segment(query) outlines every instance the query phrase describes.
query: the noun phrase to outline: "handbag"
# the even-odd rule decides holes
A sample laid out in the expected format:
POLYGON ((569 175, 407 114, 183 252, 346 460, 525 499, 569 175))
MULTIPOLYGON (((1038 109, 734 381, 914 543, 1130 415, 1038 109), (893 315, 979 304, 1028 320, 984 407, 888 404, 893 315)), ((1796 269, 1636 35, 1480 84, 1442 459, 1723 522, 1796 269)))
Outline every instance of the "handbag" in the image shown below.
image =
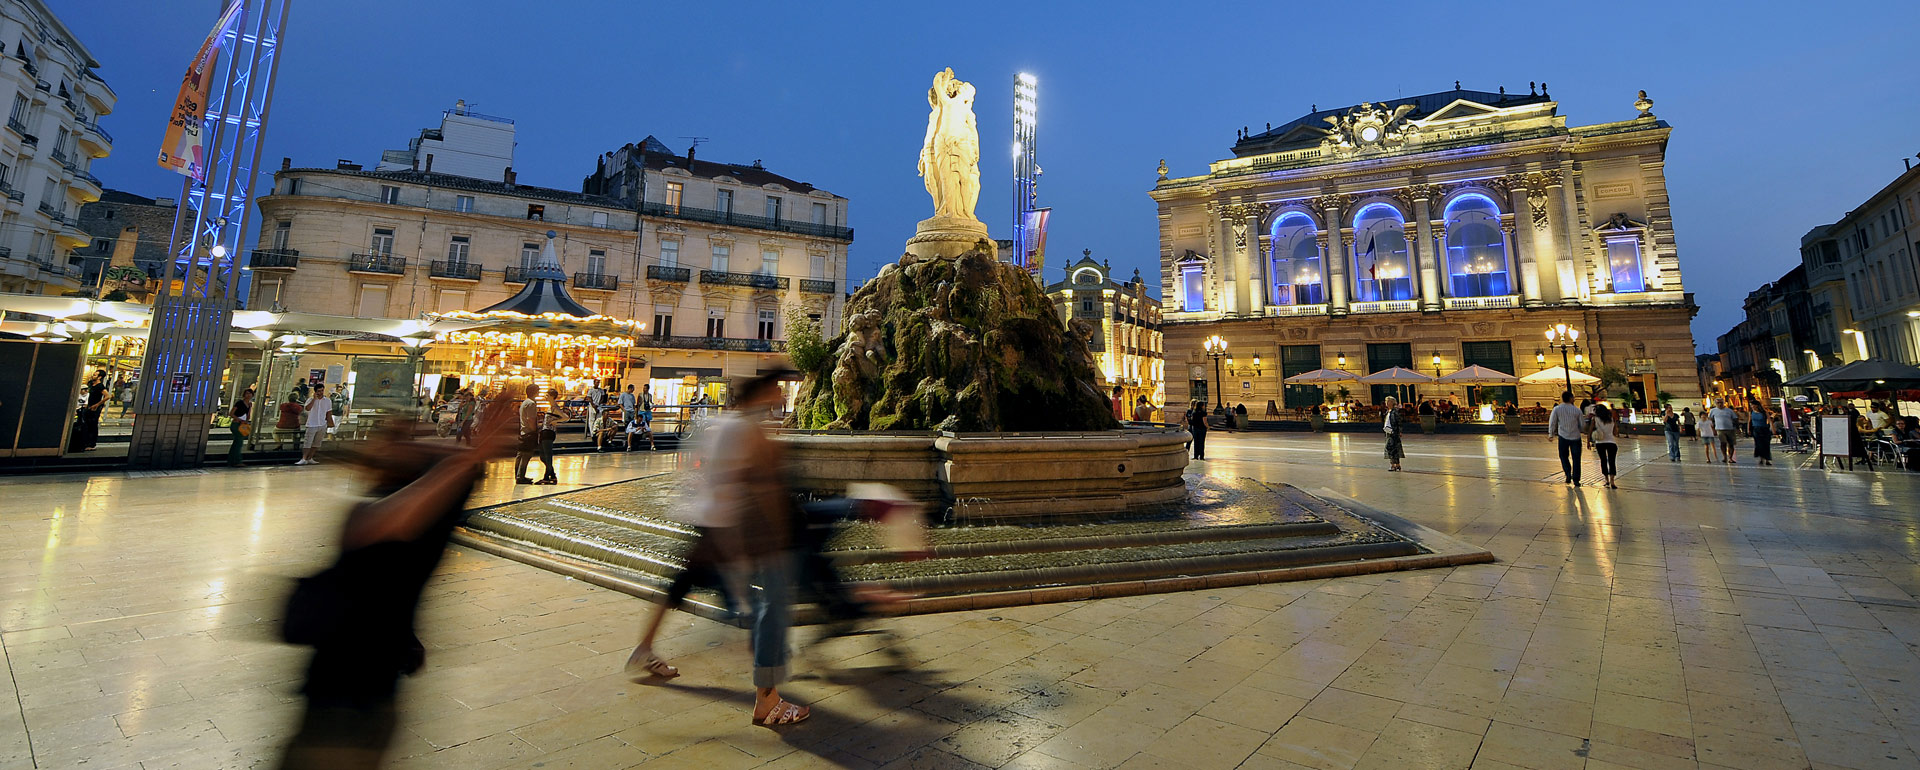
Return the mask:
POLYGON ((234 424, 234 431, 243 438, 250 437, 253 431, 250 421, 242 420, 234 424))

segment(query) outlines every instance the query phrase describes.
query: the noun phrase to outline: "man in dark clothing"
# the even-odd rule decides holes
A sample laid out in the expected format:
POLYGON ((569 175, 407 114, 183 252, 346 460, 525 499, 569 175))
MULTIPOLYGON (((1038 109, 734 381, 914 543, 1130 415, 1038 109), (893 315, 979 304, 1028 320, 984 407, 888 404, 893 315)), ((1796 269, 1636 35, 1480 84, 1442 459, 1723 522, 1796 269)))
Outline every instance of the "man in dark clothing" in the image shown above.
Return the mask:
POLYGON ((413 630, 420 595, 439 562, 485 462, 508 452, 512 411, 503 404, 491 409, 473 449, 433 447, 413 442, 406 425, 393 425, 383 431, 378 448, 368 453, 376 500, 358 505, 348 516, 341 540, 341 555, 332 567, 304 581, 290 598, 284 623, 289 641, 315 647, 302 692, 308 702, 298 732, 289 742, 280 762, 282 770, 378 767, 397 724, 395 698, 399 676, 417 671, 424 663, 424 650, 413 630))
POLYGON ((1192 439, 1194 459, 1205 459, 1204 452, 1205 443, 1208 427, 1205 421, 1206 413, 1206 408, 1203 402, 1195 401, 1186 413, 1186 420, 1192 439))

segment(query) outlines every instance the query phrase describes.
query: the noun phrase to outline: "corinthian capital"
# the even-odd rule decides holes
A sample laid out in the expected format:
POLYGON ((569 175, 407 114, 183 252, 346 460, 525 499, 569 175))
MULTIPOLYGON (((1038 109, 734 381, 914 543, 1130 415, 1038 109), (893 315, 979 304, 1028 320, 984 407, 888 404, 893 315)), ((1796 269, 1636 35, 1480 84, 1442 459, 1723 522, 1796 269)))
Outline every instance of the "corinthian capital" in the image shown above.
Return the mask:
POLYGON ((1265 204, 1250 202, 1243 202, 1225 205, 1221 209, 1221 214, 1225 219, 1234 220, 1242 220, 1250 218, 1263 217, 1267 208, 1265 204))
POLYGON ((1444 196, 1444 187, 1434 184, 1414 184, 1403 188, 1402 193, 1407 200, 1437 200, 1444 196))
POLYGON ((1311 204, 1316 210, 1329 211, 1341 210, 1351 205, 1353 199, 1350 195, 1339 193, 1328 193, 1311 199, 1311 204))

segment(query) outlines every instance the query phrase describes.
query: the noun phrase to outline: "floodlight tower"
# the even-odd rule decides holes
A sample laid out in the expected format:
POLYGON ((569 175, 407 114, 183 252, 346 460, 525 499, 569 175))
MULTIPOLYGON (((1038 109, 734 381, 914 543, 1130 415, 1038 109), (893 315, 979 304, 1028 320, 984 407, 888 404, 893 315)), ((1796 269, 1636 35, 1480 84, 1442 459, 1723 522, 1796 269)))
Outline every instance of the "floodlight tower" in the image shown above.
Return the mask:
POLYGON ((1013 127, 1013 241, 1015 253, 1006 258, 1036 275, 1041 266, 1033 263, 1033 242, 1037 233, 1032 232, 1032 216, 1037 204, 1037 184, 1040 168, 1037 162, 1036 132, 1037 82, 1033 75, 1025 72, 1016 75, 1014 86, 1013 127))
POLYGON ((290 0, 226 0, 217 24, 190 63, 159 155, 160 164, 185 175, 164 272, 157 297, 135 407, 140 418, 129 452, 130 466, 163 468, 200 465, 212 416, 219 408, 234 308, 239 300, 247 256, 243 242, 269 113, 290 0))

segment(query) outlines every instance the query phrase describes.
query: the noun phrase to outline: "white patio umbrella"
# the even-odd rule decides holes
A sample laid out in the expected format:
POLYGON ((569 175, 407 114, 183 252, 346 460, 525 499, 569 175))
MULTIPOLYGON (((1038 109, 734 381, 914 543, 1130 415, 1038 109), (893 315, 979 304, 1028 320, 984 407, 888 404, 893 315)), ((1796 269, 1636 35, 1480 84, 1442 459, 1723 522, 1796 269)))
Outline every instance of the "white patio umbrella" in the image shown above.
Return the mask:
POLYGON ((1361 382, 1369 384, 1412 385, 1430 383, 1435 381, 1435 377, 1398 366, 1378 371, 1360 378, 1361 382))
POLYGON ((1599 378, 1577 371, 1570 371, 1563 367, 1552 367, 1541 371, 1520 377, 1519 382, 1523 384, 1564 384, 1570 382, 1579 385, 1589 385, 1599 383, 1599 378))
POLYGON ((1356 382, 1360 379, 1358 375, 1344 370, 1322 368, 1288 377, 1283 380, 1284 384, 1297 385, 1318 385, 1345 382, 1356 382))
POLYGON ((1452 373, 1436 378, 1435 383, 1467 385, 1499 385, 1512 384, 1520 381, 1519 377, 1478 365, 1471 365, 1452 373))

